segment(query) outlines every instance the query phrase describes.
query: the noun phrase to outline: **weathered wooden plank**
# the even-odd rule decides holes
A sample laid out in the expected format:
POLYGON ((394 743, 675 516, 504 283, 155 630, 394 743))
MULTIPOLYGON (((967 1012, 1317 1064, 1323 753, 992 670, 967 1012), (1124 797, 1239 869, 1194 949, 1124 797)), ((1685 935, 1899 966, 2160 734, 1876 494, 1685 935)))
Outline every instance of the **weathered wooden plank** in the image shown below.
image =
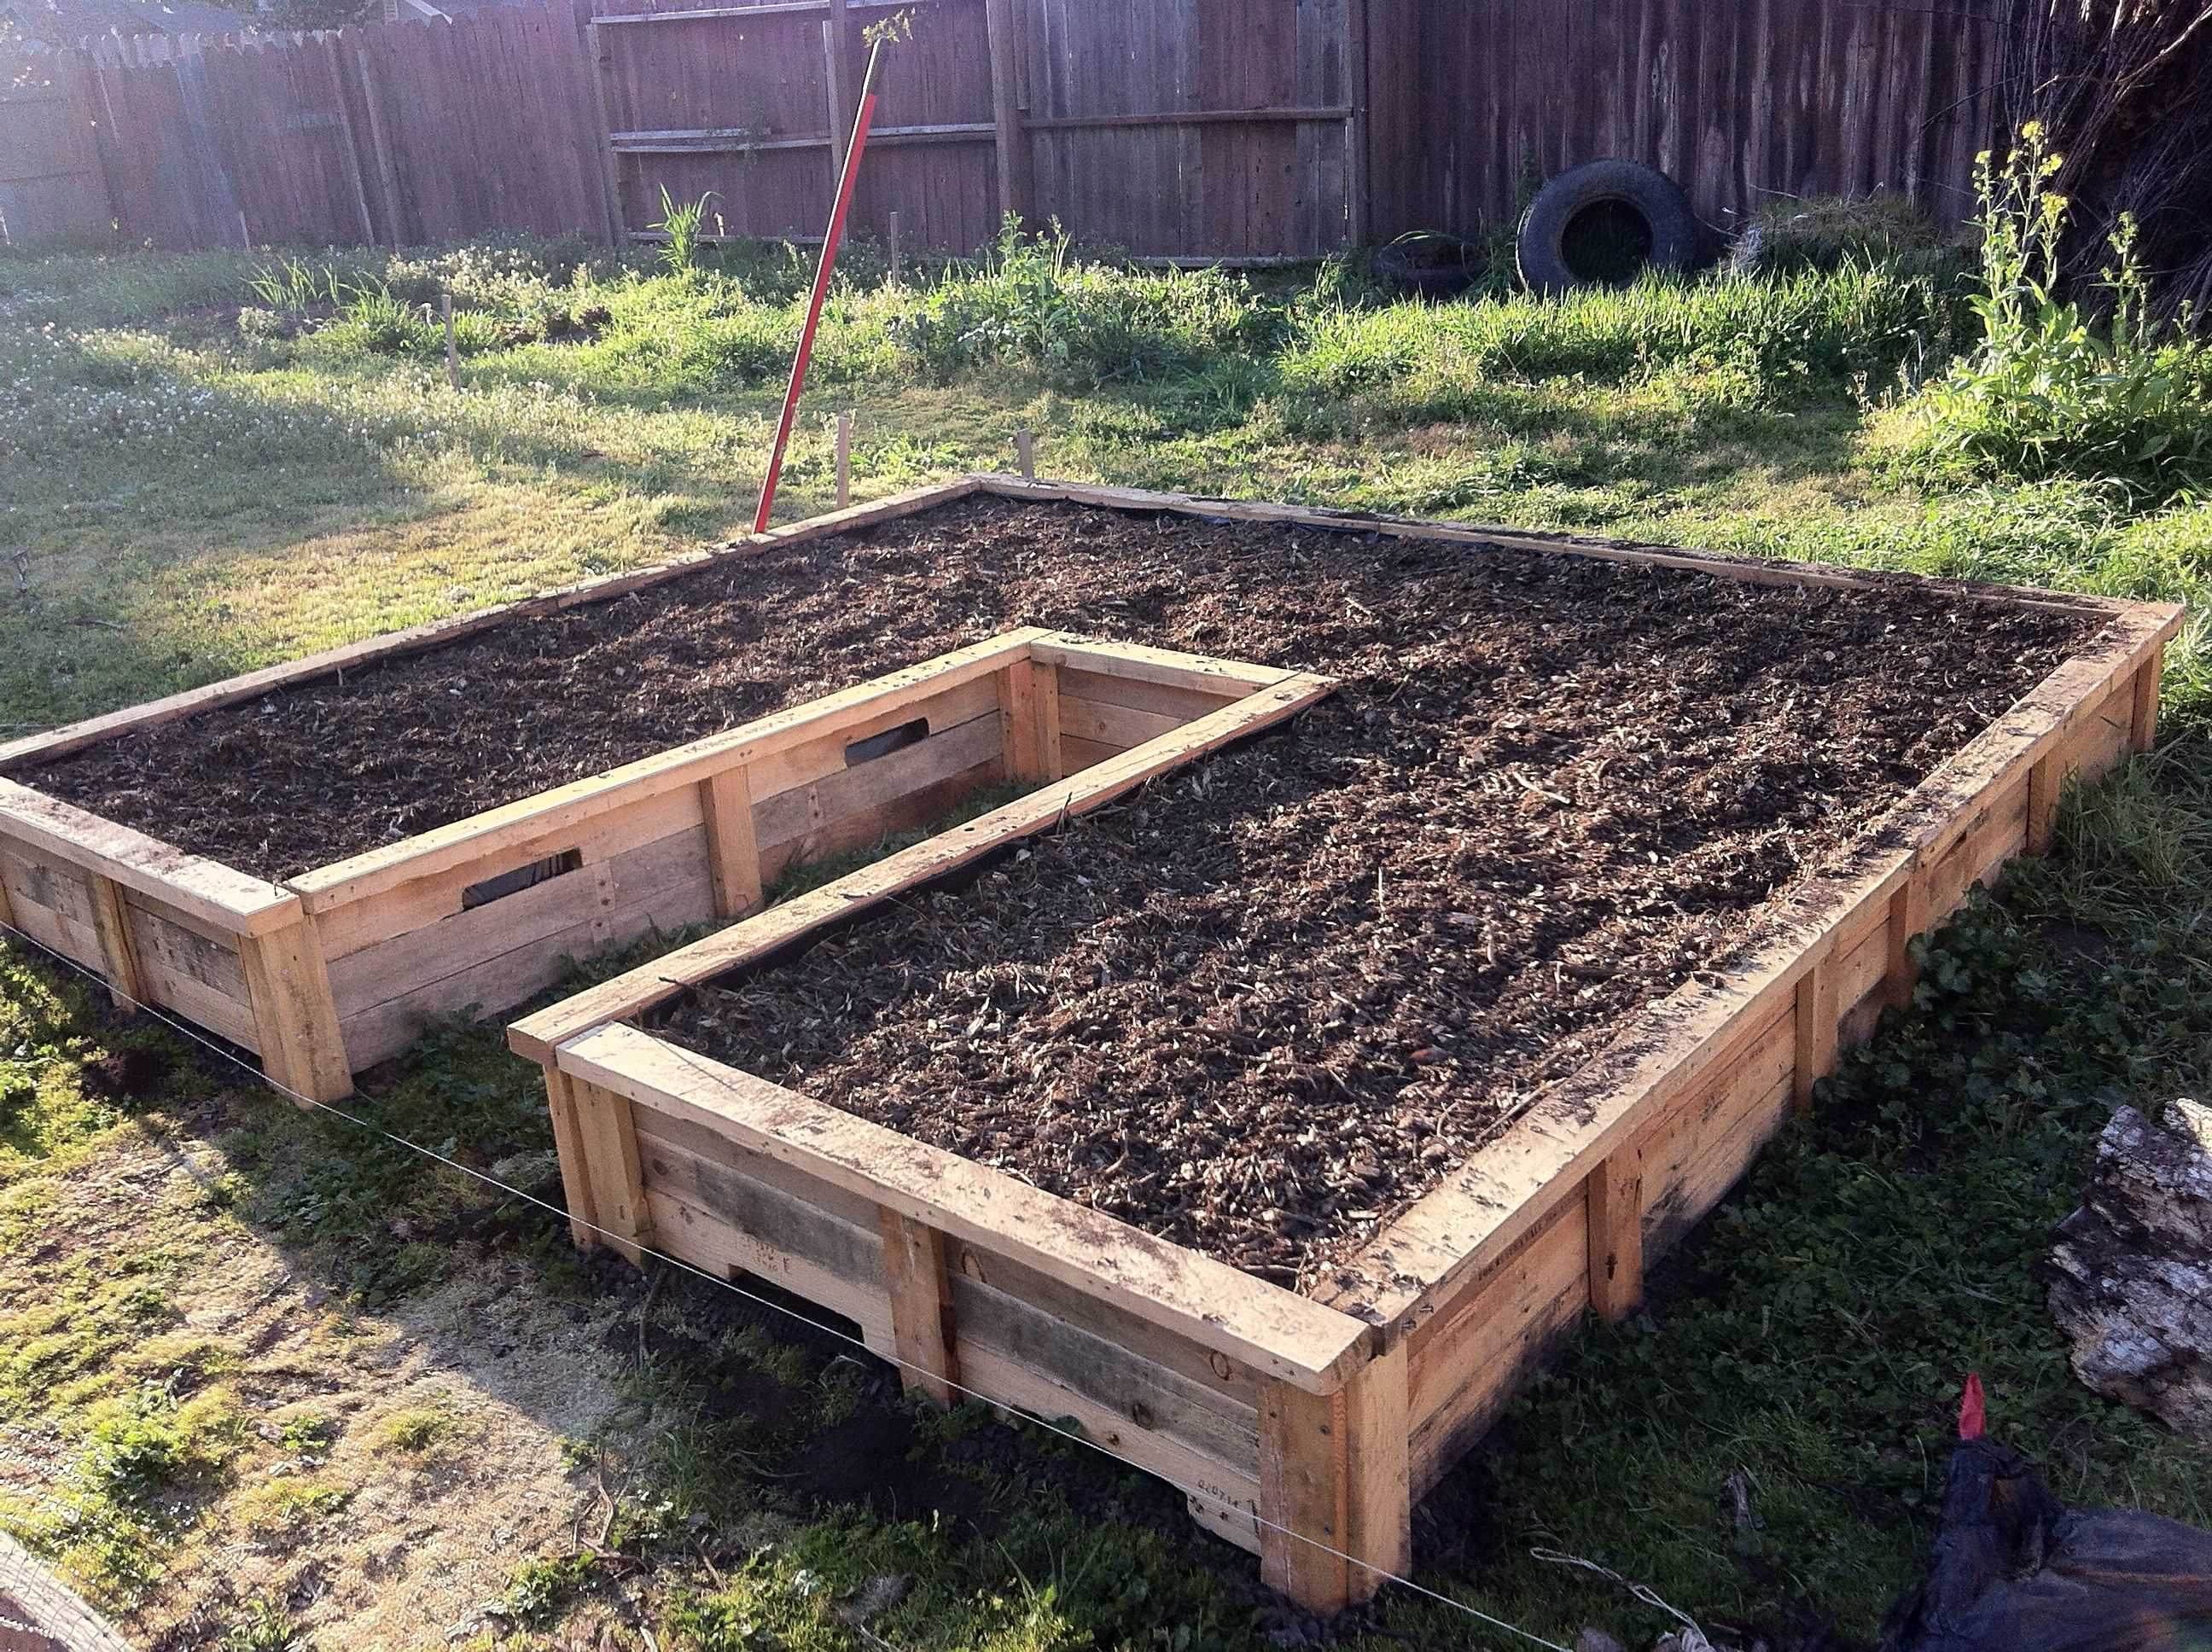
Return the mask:
POLYGON ((635 1265, 641 1260, 643 1245, 653 1242, 653 1220, 647 1202, 631 1102, 626 1096, 580 1081, 572 1087, 577 1135, 590 1185, 596 1242, 614 1250, 635 1265))
MULTIPOLYGON (((1403 538, 1535 551, 1693 572, 1747 583, 1842 589, 1878 589, 1896 577, 1832 564, 1746 557, 1642 543, 1474 523, 1447 522, 1359 511, 1212 498, 1176 493, 1060 481, 1031 483, 1015 476, 991 473, 973 477, 981 490, 1007 498, 1068 501, 1131 511, 1147 511, 1231 520, 1244 520, 1403 538)), ((2182 610, 2178 605, 2127 602, 2007 586, 1994 582, 1919 578, 1917 588, 2011 605, 2112 616, 2116 623, 2144 616, 2178 629, 2182 610)))
POLYGON ((895 1357, 904 1388, 942 1406, 951 1407, 962 1400, 952 1290, 946 1271, 945 1236, 886 1206, 879 1211, 885 1293, 890 1303, 895 1357))
POLYGON ((1793 1072, 1793 1098, 1800 1114, 1811 1112, 1816 1083, 1834 1072, 1844 1013, 1840 998, 1841 964, 1832 955, 1816 963, 1798 982, 1794 1011, 1796 1039, 1793 1072))
POLYGON ((747 769, 740 768, 724 770, 701 782, 701 803, 715 917, 738 919, 760 908, 763 897, 760 850, 754 829, 754 806, 747 769))
POLYGON ((750 1275, 856 1323, 870 1349, 887 1357, 894 1347, 889 1307, 879 1280, 860 1285, 796 1254, 779 1243, 735 1227, 663 1187, 648 1187, 645 1198, 655 1248, 708 1270, 732 1276, 750 1275))
POLYGON ((350 1094, 353 1088, 346 1048, 339 1029, 325 959, 313 920, 300 914, 289 927, 246 937, 240 943, 241 959, 249 988, 258 1050, 268 1078, 310 1102, 333 1102, 350 1094))
POLYGON ((1063 763, 1069 774, 1080 774, 1122 755, 1128 748, 1062 735, 1061 745, 1063 763))
POLYGON ((981 1166, 726 1066, 662 1043, 632 1027, 605 1025, 562 1044, 556 1060, 561 1070, 644 1106, 708 1123, 750 1149, 867 1195, 910 1218, 1097 1293, 1128 1311, 1289 1382, 1327 1391, 1365 1360, 1366 1327, 1359 1322, 981 1166))
POLYGON ((1334 1393, 1314 1394, 1280 1382, 1269 1385, 1260 1407, 1261 1512, 1267 1522, 1261 1536, 1261 1574, 1270 1586, 1324 1614, 1372 1595, 1388 1576, 1402 1576, 1411 1566, 1408 1381, 1406 1348, 1401 1342, 1358 1371, 1334 1393))
MULTIPOLYGON (((328 954, 334 961, 373 945, 414 932, 465 912, 470 890, 538 863, 559 858, 573 858, 586 869, 611 861, 638 847, 695 832, 704 843, 703 804, 696 786, 643 793, 628 805, 577 825, 560 827, 538 838, 495 847, 477 859, 460 863, 348 902, 326 906, 314 915, 328 954)), ((511 895, 493 904, 505 906, 522 896, 511 895)), ((529 908, 511 908, 507 915, 517 918, 529 908)))
POLYGON ((507 1007, 480 995, 471 977, 487 965, 500 965, 502 983, 526 980, 532 973, 526 964, 518 975, 513 955, 530 953, 544 959, 544 984, 556 977, 560 946, 580 957, 628 937, 616 914, 647 914, 664 929, 679 929, 715 915, 703 830, 694 827, 555 877, 495 902, 451 914, 331 960, 328 969, 341 1018, 349 1025, 397 1001, 439 1006, 447 1012, 471 1004, 488 1010, 507 1007), (579 953, 574 944, 580 930, 587 942, 579 953), (594 930, 604 939, 592 946, 594 930))
POLYGON ((1224 683, 1212 689, 1187 689, 1100 671, 1066 667, 1056 671, 1061 696, 1173 717, 1178 722, 1193 720, 1218 709, 1246 692, 1243 685, 1224 683))
POLYGON ((1121 705, 1061 696, 1060 723, 1063 738, 1073 738, 1126 750, 1169 732, 1182 726, 1185 720, 1121 705))
POLYGON ((1600 1162, 1586 1180, 1589 1306, 1601 1317, 1615 1322, 1625 1319, 1641 1303, 1644 1293, 1644 1260, 1643 1242, 1644 1208, 1642 1143, 1632 1140, 1600 1162))
POLYGON ((761 853, 824 833, 851 817, 877 815, 898 799, 984 766, 1003 766, 1004 743, 1000 716, 995 708, 981 715, 857 767, 830 774, 809 785, 782 791, 759 801, 754 811, 754 829, 761 853))
POLYGON ((848 756, 854 746, 915 721, 923 722, 933 734, 998 712, 1000 702, 996 671, 988 675, 964 676, 941 689, 924 684, 913 698, 893 695, 878 708, 784 749, 764 753, 746 765, 757 810, 780 793, 843 773, 851 766, 848 756))
POLYGON ((356 953, 332 968, 344 971, 346 1009, 340 1023, 349 1057, 356 1071, 397 1054, 416 1042, 430 1023, 471 1008, 491 1015, 521 1002, 558 980, 567 964, 643 936, 706 922, 714 915, 702 833, 695 829, 528 890, 521 894, 397 938, 363 967, 356 953), (399 965, 407 957, 422 960, 421 974, 412 979, 399 965), (441 948, 442 940, 469 962, 455 968, 441 948), (520 914, 504 912, 511 902, 524 904, 520 914), (392 995, 363 1003, 378 991, 392 995))
POLYGON ((94 872, 88 877, 93 926, 100 944, 102 968, 117 1007, 127 1014, 144 1006, 145 991, 141 977, 135 938, 124 906, 121 887, 113 880, 94 872))

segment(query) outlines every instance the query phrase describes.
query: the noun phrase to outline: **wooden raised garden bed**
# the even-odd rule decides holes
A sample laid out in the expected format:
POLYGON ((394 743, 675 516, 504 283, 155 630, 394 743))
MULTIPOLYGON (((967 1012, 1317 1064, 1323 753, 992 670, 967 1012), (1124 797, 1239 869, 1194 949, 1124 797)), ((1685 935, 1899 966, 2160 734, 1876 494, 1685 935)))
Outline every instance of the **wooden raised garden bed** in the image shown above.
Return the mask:
POLYGON ((836 855, 939 818, 983 789, 1074 778, 1086 807, 1139 783, 1161 737, 1227 708, 1203 733, 1276 720, 1326 686, 1285 671, 1025 628, 813 701, 275 884, 198 859, 8 780, 0 786, 0 914, 40 944, 106 974, 122 998, 171 1010, 261 1055, 273 1078, 319 1100, 349 1091, 351 1073, 404 1050, 429 1018, 460 1006, 507 1010, 556 981, 566 961, 639 936, 757 911, 769 884, 798 859, 836 855), (1139 758, 1103 773, 1097 766, 1134 748, 1139 758))
MULTIPOLYGON (((637 1254, 648 1245, 713 1271, 763 1278, 848 1320, 921 1391, 947 1400, 963 1389, 1047 1418, 1073 1418, 1106 1447, 1182 1486, 1205 1527, 1259 1553, 1270 1583, 1321 1611, 1363 1597, 1410 1562, 1410 1511, 1586 1309, 1617 1317, 1639 1298, 1644 1263, 1709 1211, 1882 1008, 1911 993, 1911 943, 2015 856, 2045 850, 2063 784, 2101 772, 2152 740, 2163 650, 2180 621, 2174 607, 1985 592, 1967 598, 2083 615, 2086 640, 1854 841, 1764 910, 1749 949, 1723 971, 1703 970, 1631 1017, 1598 1054, 1544 1085, 1497 1133, 1306 1290, 1292 1290, 672 1041, 652 1020, 689 991, 745 969, 769 982, 796 943, 1000 847, 1249 727, 1255 701, 1207 714, 1091 770, 516 1023, 510 1045, 544 1066, 577 1239, 637 1254)), ((1009 496, 1319 529, 1607 560, 1771 586, 1896 592, 1895 578, 1439 525, 992 478, 985 486, 1009 496)), ((1183 692, 1205 684, 1164 660, 1150 682, 1183 692)), ((1324 687, 1297 678, 1272 689, 1285 711, 1324 687)))

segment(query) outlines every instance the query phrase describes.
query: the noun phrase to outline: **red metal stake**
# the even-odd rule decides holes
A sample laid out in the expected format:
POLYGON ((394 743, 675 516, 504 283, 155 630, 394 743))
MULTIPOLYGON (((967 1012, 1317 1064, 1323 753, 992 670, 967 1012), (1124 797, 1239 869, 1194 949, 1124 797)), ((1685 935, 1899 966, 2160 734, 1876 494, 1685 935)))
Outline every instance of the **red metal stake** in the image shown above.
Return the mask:
POLYGON ((870 130, 876 101, 872 88, 882 46, 880 40, 872 49, 863 83, 862 95, 852 137, 845 160, 806 317, 794 360, 754 525, 754 532, 764 532, 769 526, 784 456, 801 396, 815 337, 854 192, 858 169, 870 130))

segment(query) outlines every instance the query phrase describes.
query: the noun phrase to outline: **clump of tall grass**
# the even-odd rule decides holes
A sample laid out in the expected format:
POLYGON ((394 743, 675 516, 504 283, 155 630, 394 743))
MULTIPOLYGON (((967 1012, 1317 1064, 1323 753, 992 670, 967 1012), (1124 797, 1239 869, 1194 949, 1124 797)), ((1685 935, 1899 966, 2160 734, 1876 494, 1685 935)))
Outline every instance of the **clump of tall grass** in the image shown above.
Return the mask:
POLYGON ((1010 215, 994 248, 978 264, 955 269, 892 323, 896 338, 927 374, 942 381, 963 368, 1015 362, 1076 388, 1145 380, 1206 367, 1230 352, 1266 349, 1280 331, 1280 311, 1265 302, 1243 278, 1218 270, 1149 271, 1081 259, 1057 222, 1031 235, 1010 215))
POLYGON ((1806 383, 1840 384, 1859 377, 1887 377, 1948 337, 1953 303, 1941 282, 1877 263, 1765 279, 1719 278, 1690 282, 1650 276, 1624 288, 1587 288, 1554 298, 1528 295, 1441 306, 1406 303, 1367 311, 1338 305, 1310 310, 1282 359, 1282 388, 1291 405, 1314 407, 1355 397, 1410 421, 1462 417, 1486 386, 1571 377, 1597 384, 1636 384, 1659 372, 1711 373, 1730 380, 1732 399, 1778 400, 1806 383))
POLYGON ((670 274, 686 277, 699 268, 709 203, 718 197, 713 191, 694 202, 678 203, 665 184, 659 189, 662 217, 651 227, 665 237, 660 250, 660 261, 670 274))
POLYGON ((2063 252, 2072 203, 2049 186, 2063 165, 2039 125, 2030 122, 2000 167, 1984 152, 1978 170, 1982 290, 1970 301, 1982 334, 1978 344, 1904 410, 1906 463, 1937 474, 2106 479, 2160 496, 2170 496, 2212 471, 2212 354, 2190 331, 2193 318, 2185 310, 2173 324, 2157 319, 2136 250, 2136 223, 2124 215, 2108 240, 2110 259, 2096 285, 2102 295, 2101 319, 2061 293, 2063 252))

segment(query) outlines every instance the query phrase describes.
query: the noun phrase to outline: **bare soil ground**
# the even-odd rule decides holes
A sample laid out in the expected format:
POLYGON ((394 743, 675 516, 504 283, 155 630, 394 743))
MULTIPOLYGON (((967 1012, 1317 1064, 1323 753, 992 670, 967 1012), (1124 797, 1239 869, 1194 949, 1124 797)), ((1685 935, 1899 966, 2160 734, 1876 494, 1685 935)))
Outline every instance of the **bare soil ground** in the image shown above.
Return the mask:
MULTIPOLYGON (((249 1600, 278 1602, 301 1631, 323 1626, 351 1647, 432 1647, 489 1621, 520 1562, 542 1552, 566 1555, 604 1519, 605 1490, 567 1455, 575 1442, 623 1451, 645 1417, 625 1410, 620 1358, 607 1347, 614 1304, 591 1316, 530 1290, 532 1268, 514 1257, 483 1256, 390 1314, 362 1313, 252 1229, 222 1212, 223 1155, 205 1140, 126 1126, 100 1157, 40 1186, 52 1212, 41 1239, 0 1257, 0 1303, 50 1300, 55 1283, 109 1272, 149 1280, 153 1321, 169 1327, 127 1348, 118 1357, 142 1385, 216 1406, 228 1461, 163 1497, 159 1588, 113 1614, 134 1643, 170 1652, 216 1646, 249 1600)), ((0 1419, 0 1492, 37 1511, 70 1485, 76 1442, 46 1424, 19 1427, 0 1419)))

